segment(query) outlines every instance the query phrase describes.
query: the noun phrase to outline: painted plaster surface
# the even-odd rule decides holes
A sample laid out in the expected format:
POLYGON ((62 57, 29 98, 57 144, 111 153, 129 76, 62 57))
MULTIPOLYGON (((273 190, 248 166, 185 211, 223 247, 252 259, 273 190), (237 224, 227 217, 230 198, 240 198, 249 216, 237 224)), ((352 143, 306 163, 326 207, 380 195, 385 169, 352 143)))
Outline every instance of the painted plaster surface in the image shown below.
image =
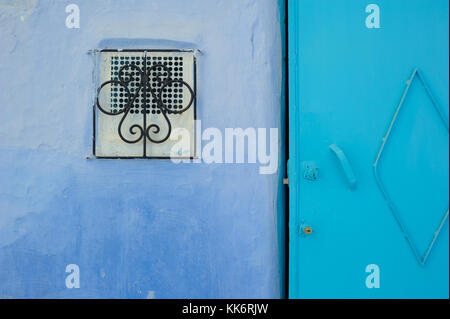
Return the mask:
POLYGON ((108 47, 139 48, 192 48, 201 50, 198 60, 198 115, 203 127, 216 127, 223 131, 228 127, 280 127, 281 65, 281 39, 278 1, 272 0, 150 0, 146 1, 128 0, 75 1, 80 9, 80 29, 69 29, 65 27, 67 1, 0 0, 0 100, 1 114, 0 137, 0 298, 248 298, 276 298, 280 296, 280 268, 277 227, 277 205, 279 174, 259 175, 259 164, 175 164, 168 160, 111 160, 85 159, 92 154, 92 103, 96 88, 93 79, 94 63, 88 50, 108 47), (80 269, 80 288, 68 289, 65 284, 67 264, 77 264, 80 269))

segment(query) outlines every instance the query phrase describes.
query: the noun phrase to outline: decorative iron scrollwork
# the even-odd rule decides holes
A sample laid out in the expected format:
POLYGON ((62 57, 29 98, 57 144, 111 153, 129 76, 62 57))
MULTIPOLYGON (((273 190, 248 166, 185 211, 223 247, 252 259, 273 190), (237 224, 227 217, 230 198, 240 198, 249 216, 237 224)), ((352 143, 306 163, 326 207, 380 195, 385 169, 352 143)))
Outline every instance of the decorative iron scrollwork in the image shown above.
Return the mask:
MULTIPOLYGON (((117 78, 103 82, 97 90, 96 105, 101 112, 107 115, 114 116, 122 116, 118 126, 118 134, 123 142, 132 144, 140 141, 144 138, 154 143, 163 143, 169 138, 172 130, 171 122, 167 114, 181 114, 188 110, 194 102, 195 96, 194 91, 190 85, 181 79, 173 79, 171 70, 166 65, 159 63, 147 67, 147 59, 146 52, 144 52, 142 68, 133 63, 123 65, 119 70, 117 78), (124 107, 118 110, 117 109, 109 111, 101 105, 99 99, 101 91, 108 85, 123 88, 123 93, 124 107), (171 109, 164 103, 163 94, 165 90, 174 85, 180 87, 180 92, 182 87, 186 87, 190 95, 189 102, 186 106, 180 106, 180 109, 171 109), (134 138, 126 138, 123 133, 123 124, 134 104, 139 105, 142 110, 142 124, 134 123, 128 130, 130 134, 134 138), (166 134, 160 137, 161 131, 161 127, 155 123, 147 123, 148 118, 147 111, 150 107, 150 100, 154 103, 167 124, 168 129, 166 134), (130 89, 130 83, 137 83, 137 88, 130 89), (136 101, 139 97, 142 93, 144 97, 138 104, 136 101), (151 99, 147 99, 147 92, 151 93, 151 99)), ((146 157, 146 140, 144 140, 144 157, 146 157)))

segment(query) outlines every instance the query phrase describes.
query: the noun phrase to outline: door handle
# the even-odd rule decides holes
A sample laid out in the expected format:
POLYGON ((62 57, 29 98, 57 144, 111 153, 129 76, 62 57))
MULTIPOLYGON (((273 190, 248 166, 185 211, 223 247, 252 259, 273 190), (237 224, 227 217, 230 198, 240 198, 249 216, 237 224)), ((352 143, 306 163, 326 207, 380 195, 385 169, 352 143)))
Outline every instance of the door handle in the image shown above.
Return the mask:
POLYGON ((346 176, 351 190, 355 190, 357 185, 357 181, 355 175, 351 166, 346 156, 342 150, 341 148, 334 144, 330 144, 329 147, 337 157, 346 176))

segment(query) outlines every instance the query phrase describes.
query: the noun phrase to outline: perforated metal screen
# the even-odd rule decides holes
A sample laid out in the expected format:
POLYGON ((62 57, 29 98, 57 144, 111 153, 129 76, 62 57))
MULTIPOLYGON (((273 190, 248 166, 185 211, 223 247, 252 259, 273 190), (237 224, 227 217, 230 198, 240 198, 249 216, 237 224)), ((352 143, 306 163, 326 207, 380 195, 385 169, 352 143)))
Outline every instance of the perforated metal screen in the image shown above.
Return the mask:
POLYGON ((142 50, 124 51, 104 50, 99 53, 99 81, 95 111, 95 140, 94 153, 98 157, 194 157, 194 145, 195 137, 194 130, 195 108, 195 69, 196 65, 194 53, 190 51, 162 51, 142 50), (180 129, 184 130, 184 143, 178 143, 173 134, 180 129), (185 136, 189 136, 187 144, 185 136), (173 148, 179 145, 178 149, 173 148))
MULTIPOLYGON (((179 81, 183 79, 183 56, 154 56, 152 57, 147 57, 146 67, 149 73, 150 79, 150 86, 156 90, 160 90, 162 86, 162 82, 158 80, 158 76, 167 76, 167 72, 163 68, 157 65, 162 64, 167 66, 169 72, 171 72, 172 78, 179 81), (153 70, 150 68, 155 65, 158 66, 153 70)), ((163 90, 163 98, 162 102, 168 107, 168 114, 172 114, 172 109, 183 109, 183 86, 179 82, 168 84, 163 90)), ((130 64, 134 64, 140 67, 143 64, 140 56, 111 56, 111 79, 115 80, 119 80, 118 73, 120 67, 130 64)), ((126 104, 126 95, 123 88, 114 83, 111 92, 111 112, 120 110, 124 108, 126 104)), ((161 112, 157 105, 157 99, 147 92, 146 95, 150 108, 146 109, 147 114, 160 114, 161 112)), ((131 114, 138 113, 144 113, 143 103, 144 101, 144 94, 142 91, 139 96, 132 105, 130 112, 131 114)), ((134 77, 130 83, 130 91, 133 95, 139 84, 140 79, 136 70, 129 73, 134 77)))

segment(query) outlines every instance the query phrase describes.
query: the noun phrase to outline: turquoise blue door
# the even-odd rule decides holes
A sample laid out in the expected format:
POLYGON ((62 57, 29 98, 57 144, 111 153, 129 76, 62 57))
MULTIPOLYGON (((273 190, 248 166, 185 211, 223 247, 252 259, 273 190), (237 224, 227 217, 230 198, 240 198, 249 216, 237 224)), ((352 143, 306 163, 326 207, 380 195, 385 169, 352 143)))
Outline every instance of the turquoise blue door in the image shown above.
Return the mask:
POLYGON ((288 0, 289 54, 289 154, 288 171, 290 195, 289 232, 289 298, 449 298, 449 235, 448 231, 449 153, 448 129, 449 83, 448 0, 288 0))

